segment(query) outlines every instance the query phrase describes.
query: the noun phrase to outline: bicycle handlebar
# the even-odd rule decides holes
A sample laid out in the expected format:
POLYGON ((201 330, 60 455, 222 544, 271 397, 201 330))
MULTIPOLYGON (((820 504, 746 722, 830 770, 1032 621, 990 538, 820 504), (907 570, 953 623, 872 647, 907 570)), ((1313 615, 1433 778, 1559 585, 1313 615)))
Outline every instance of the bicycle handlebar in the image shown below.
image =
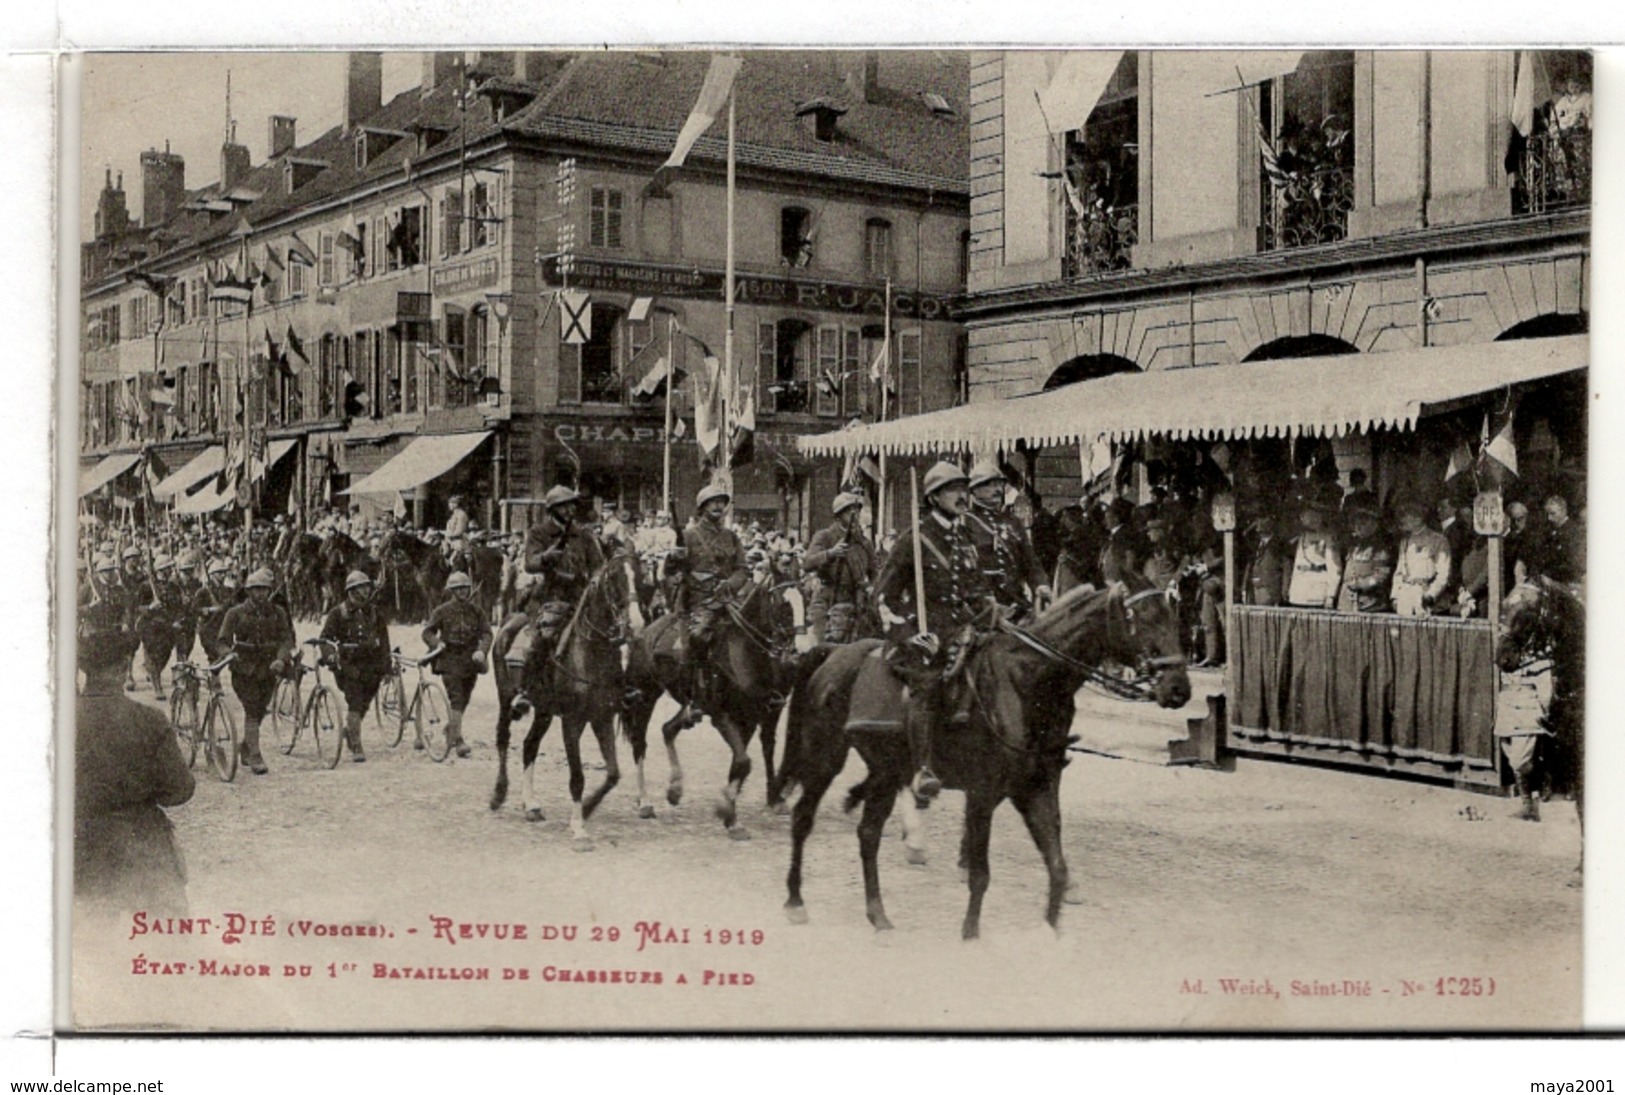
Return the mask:
POLYGON ((208 672, 213 673, 219 672, 238 658, 237 653, 233 652, 225 655, 222 659, 217 662, 207 666, 208 672))
POLYGON ((404 655, 397 649, 391 652, 392 659, 398 666, 409 669, 429 664, 445 650, 445 645, 441 644, 422 656, 415 659, 404 655))

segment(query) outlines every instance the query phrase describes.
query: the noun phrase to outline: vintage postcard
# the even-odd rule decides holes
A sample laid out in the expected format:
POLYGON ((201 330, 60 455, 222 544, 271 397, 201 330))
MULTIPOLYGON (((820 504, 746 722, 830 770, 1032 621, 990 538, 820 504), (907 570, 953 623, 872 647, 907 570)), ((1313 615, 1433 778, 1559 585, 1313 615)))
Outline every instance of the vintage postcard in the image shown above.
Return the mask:
POLYGON ((59 362, 77 375, 77 498, 57 507, 76 569, 74 710, 69 1029, 76 1032, 1579 1031, 1581 1022, 1594 57, 1584 49, 1179 49, 443 50, 421 52, 98 52, 79 55, 78 337, 59 362))

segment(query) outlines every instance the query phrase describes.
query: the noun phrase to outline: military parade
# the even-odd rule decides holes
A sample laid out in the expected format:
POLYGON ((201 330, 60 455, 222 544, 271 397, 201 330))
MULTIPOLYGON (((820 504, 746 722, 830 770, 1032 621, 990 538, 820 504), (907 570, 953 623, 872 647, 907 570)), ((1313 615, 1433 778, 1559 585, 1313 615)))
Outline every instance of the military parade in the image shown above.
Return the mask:
MULTIPOLYGON (((1587 399, 1588 55, 1517 50, 1416 62, 1356 50, 1168 57, 1157 51, 599 55, 545 52, 342 56, 344 119, 305 145, 280 113, 260 165, 228 124, 219 183, 187 189, 181 153, 143 151, 143 218, 105 170, 86 261, 77 607, 81 770, 159 751, 136 841, 150 853, 122 867, 87 849, 79 877, 87 918, 306 884, 379 920, 391 901, 530 902, 503 872, 582 882, 572 901, 663 900, 686 910, 736 902, 849 973, 870 931, 908 936, 886 976, 953 978, 941 941, 1104 933, 1169 974, 1241 939, 1262 969, 1273 953, 1252 935, 1281 902, 1285 953, 1353 964, 1362 932, 1381 937, 1382 975, 1432 954, 1481 956, 1532 909, 1554 927, 1508 974, 1564 1005, 1551 1017, 1521 1015, 1510 1000, 1470 1022, 1569 1026, 1582 880, 1587 399), (1356 170, 1376 139, 1351 119, 1398 81, 1469 63, 1516 137, 1418 236, 1388 233, 1405 203, 1356 170), (1174 197, 1152 223, 1151 164, 1135 161, 1154 110, 1203 119, 1237 149, 1160 152, 1240 190, 1210 205, 1174 197), (1507 897, 1462 930, 1443 907, 1482 884, 1507 897), (1493 248, 1459 230, 1495 204, 1493 248), (300 865, 305 837, 332 849, 331 866, 300 865), (95 746, 85 731, 122 719, 133 729, 95 746), (814 836, 846 824, 858 855, 814 836)), ((1174 1003, 1109 1014, 1076 999, 1066 1022, 1166 1025, 1174 1003)), ((1014 957, 1039 1001, 1072 1000, 1035 951, 1014 957)), ((1071 975, 1100 958, 1087 943, 1060 962, 1071 975)), ((81 812, 127 808, 84 790, 81 812)))

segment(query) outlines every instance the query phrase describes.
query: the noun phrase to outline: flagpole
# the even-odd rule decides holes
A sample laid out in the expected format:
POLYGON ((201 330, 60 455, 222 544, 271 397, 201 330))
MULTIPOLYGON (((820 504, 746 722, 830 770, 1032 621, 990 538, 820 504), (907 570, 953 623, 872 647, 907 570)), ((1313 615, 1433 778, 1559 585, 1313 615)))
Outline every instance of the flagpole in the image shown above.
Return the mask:
MULTIPOLYGON (((890 341, 891 329, 890 315, 891 309, 891 278, 886 278, 883 335, 880 420, 886 422, 888 414, 888 389, 891 359, 890 341)), ((887 454, 883 447, 879 455, 879 482, 877 490, 877 518, 875 524, 875 535, 877 547, 881 544, 883 535, 890 527, 887 492, 887 454)))
POLYGON ((675 378, 675 316, 668 314, 668 330, 667 363, 665 381, 664 427, 663 440, 663 480, 661 509, 669 514, 672 510, 671 497, 672 416, 672 390, 675 378))
POLYGON ((720 462, 721 484, 731 494, 733 490, 732 465, 732 441, 729 425, 729 402, 736 397, 734 352, 735 316, 735 94, 730 88, 728 99, 728 118, 726 172, 726 218, 725 305, 726 326, 723 362, 720 442, 722 453, 720 462))

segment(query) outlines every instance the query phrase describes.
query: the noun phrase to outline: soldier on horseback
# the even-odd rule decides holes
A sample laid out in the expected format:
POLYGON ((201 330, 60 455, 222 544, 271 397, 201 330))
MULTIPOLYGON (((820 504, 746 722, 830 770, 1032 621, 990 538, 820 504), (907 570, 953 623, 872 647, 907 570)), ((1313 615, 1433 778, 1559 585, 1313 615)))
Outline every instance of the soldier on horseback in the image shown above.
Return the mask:
POLYGON ((966 525, 977 548, 983 571, 997 604, 1019 622, 1043 607, 1051 598, 1052 592, 1027 532, 1005 508, 1006 479, 997 464, 983 460, 972 468, 968 484, 972 502, 966 514, 966 525))
POLYGON ((446 729, 448 745, 461 757, 471 756, 471 750, 461 734, 461 723, 477 678, 487 671, 486 657, 492 643, 492 632, 485 614, 473 600, 474 584, 468 573, 458 571, 449 577, 445 586, 449 598, 435 609, 422 632, 423 641, 428 648, 445 647, 433 665, 444 684, 450 708, 446 729))
POLYGON ((887 658, 894 671, 909 683, 911 694, 905 718, 911 754, 917 770, 910 787, 918 799, 929 802, 943 786, 931 769, 933 729, 944 718, 947 681, 957 669, 975 636, 974 620, 985 612, 991 592, 964 515, 968 506, 968 478, 957 466, 943 460, 927 471, 923 486, 925 500, 915 528, 904 530, 882 567, 874 585, 877 609, 889 640, 887 658), (916 589, 922 589, 929 631, 921 628, 916 589))
POLYGON ((732 497, 726 488, 715 484, 703 488, 696 497, 696 515, 682 533, 681 547, 669 554, 667 562, 682 565, 681 605, 687 616, 688 669, 693 682, 691 693, 695 704, 703 710, 709 697, 710 674, 707 669, 720 615, 725 611, 729 597, 745 585, 750 576, 745 551, 736 533, 721 522, 732 497))
POLYGON ((830 525, 815 534, 802 561, 805 571, 817 573, 820 582, 811 602, 810 619, 817 642, 844 643, 860 637, 863 622, 859 617, 868 600, 876 566, 875 551, 858 525, 864 498, 854 493, 841 493, 835 499, 832 507, 834 519, 830 525))
MULTIPOLYGON (((535 680, 536 671, 551 654, 559 636, 592 575, 604 564, 604 556, 591 530, 575 523, 581 495, 569 487, 557 484, 544 497, 544 517, 527 531, 524 549, 524 570, 538 577, 518 615, 503 625, 504 634, 525 628, 507 648, 507 664, 524 668, 521 681, 535 680), (529 649, 525 650, 524 637, 530 635, 529 649)), ((528 713, 531 701, 521 687, 511 704, 516 718, 528 713)))

